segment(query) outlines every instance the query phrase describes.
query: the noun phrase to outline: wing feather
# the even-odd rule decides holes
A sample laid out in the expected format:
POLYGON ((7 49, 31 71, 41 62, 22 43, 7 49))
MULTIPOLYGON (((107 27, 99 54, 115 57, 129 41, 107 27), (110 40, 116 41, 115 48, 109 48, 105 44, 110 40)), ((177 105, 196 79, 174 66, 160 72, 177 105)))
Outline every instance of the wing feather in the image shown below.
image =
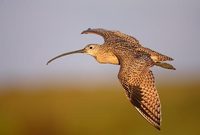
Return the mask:
POLYGON ((115 41, 113 42, 120 41, 125 41, 132 44, 134 47, 138 47, 142 46, 140 45, 138 40, 135 38, 129 35, 123 33, 119 31, 112 31, 100 28, 93 29, 89 28, 88 29, 82 32, 81 34, 90 34, 90 33, 99 35, 103 37, 105 42, 108 43, 108 42, 112 42, 115 41))
POLYGON ((120 71, 118 76, 120 81, 126 92, 127 97, 130 101, 144 118, 155 127, 160 130, 161 118, 161 108, 159 96, 156 89, 155 84, 154 77, 152 71, 148 68, 150 68, 149 63, 152 61, 150 61, 145 57, 141 56, 141 57, 131 61, 132 62, 127 63, 126 61, 125 65, 122 61, 120 71))

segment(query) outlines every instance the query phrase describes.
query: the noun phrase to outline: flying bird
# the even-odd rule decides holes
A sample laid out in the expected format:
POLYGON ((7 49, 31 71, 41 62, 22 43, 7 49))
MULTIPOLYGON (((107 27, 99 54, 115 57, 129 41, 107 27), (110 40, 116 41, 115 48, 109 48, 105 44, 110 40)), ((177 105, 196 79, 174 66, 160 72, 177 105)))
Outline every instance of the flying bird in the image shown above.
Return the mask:
POLYGON ((90 44, 82 49, 70 52, 64 53, 53 58, 47 62, 47 65, 54 60, 63 56, 76 53, 81 53, 88 54, 94 57, 99 63, 104 64, 111 64, 120 65, 120 69, 118 75, 119 80, 125 90, 126 95, 131 103, 132 103, 138 112, 150 123, 156 128, 160 130, 161 122, 161 105, 158 93, 156 89, 154 76, 150 68, 155 65, 164 68, 174 70, 176 69, 170 64, 163 61, 172 61, 173 59, 167 56, 142 46, 137 39, 133 37, 123 33, 119 31, 113 31, 100 28, 93 29, 89 28, 83 32, 80 34, 96 34, 102 36, 104 39, 104 43, 100 45, 101 44, 90 44))

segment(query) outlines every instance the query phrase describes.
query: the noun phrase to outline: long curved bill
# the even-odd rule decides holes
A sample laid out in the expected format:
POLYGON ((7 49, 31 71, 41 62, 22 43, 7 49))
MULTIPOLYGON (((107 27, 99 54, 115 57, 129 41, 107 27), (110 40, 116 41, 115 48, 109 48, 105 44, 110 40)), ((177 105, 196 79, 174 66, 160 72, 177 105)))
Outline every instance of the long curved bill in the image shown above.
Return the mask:
POLYGON ((53 61, 61 57, 72 54, 77 53, 84 53, 84 49, 80 49, 82 50, 78 50, 70 52, 64 53, 53 58, 48 61, 46 65, 47 65, 53 61))

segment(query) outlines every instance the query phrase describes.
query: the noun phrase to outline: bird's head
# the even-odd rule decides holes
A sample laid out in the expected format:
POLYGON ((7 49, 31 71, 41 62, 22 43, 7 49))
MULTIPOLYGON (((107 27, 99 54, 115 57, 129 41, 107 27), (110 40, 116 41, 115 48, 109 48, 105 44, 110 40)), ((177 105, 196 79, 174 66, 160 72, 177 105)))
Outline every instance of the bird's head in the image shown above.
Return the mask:
POLYGON ((96 56, 99 50, 100 46, 101 45, 95 44, 88 44, 88 46, 87 44, 83 50, 85 51, 83 52, 92 56, 96 56))
POLYGON ((89 44, 87 45, 82 49, 70 52, 64 53, 55 57, 51 59, 47 62, 47 65, 51 62, 58 58, 68 55, 78 53, 83 53, 88 54, 95 57, 97 54, 99 50, 100 46, 101 45, 95 44, 89 44))

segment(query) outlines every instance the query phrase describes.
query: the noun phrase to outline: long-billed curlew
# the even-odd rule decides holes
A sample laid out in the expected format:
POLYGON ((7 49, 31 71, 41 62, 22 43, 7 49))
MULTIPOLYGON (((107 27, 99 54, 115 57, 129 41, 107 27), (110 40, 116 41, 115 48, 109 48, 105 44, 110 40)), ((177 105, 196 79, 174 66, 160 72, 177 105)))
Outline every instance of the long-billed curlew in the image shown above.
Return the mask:
POLYGON ((99 63, 108 64, 113 64, 120 65, 120 69, 118 75, 120 81, 125 90, 127 96, 130 101, 144 118, 155 127, 160 130, 161 118, 161 106, 159 96, 156 89, 154 77, 152 71, 149 69, 154 65, 169 69, 175 70, 175 68, 171 65, 162 61, 169 61, 174 60, 166 55, 163 55, 148 48, 143 47, 138 40, 131 36, 125 34, 118 31, 112 31, 99 28, 95 29, 88 28, 80 34, 86 34, 90 33, 97 34, 103 37, 105 42, 101 45, 95 44, 89 44, 83 49, 71 52, 65 53, 55 57, 47 62, 47 64, 60 57, 71 54, 78 53, 83 53, 88 54, 94 57, 99 63))

